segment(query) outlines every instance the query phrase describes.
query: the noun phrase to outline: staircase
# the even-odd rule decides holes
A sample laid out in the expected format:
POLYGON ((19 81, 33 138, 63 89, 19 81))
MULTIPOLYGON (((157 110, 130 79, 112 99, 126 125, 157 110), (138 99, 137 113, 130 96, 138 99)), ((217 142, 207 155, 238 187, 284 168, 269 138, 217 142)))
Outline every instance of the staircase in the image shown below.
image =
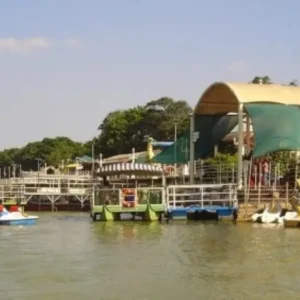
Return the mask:
POLYGON ((249 196, 244 194, 244 191, 238 191, 239 210, 238 217, 237 221, 251 221, 251 216, 255 213, 260 209, 264 208, 267 204, 271 204, 273 199, 278 201, 284 209, 289 205, 289 199, 294 192, 294 190, 292 189, 279 188, 275 190, 270 187, 262 187, 259 189, 249 189, 249 196))

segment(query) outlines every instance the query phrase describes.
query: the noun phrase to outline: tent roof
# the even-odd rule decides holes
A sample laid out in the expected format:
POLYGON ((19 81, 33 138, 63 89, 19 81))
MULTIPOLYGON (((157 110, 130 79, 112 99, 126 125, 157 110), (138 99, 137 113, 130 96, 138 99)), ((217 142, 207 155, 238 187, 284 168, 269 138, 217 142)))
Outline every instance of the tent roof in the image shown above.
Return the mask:
POLYGON ((206 89, 200 98, 194 110, 196 115, 207 114, 213 114, 229 112, 237 112, 238 104, 241 103, 251 103, 256 102, 275 103, 288 105, 289 104, 300 105, 300 87, 279 85, 275 84, 263 84, 241 83, 215 82, 206 89))

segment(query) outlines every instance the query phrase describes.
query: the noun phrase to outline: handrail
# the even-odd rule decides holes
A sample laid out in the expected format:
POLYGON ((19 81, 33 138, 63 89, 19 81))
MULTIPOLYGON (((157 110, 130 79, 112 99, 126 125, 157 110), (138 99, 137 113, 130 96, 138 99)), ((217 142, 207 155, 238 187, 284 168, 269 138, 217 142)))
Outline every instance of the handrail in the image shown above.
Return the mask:
POLYGON ((229 203, 229 205, 233 205, 237 200, 237 184, 203 184, 201 185, 175 185, 167 186, 166 206, 174 208, 181 205, 185 203, 189 205, 192 203, 197 203, 203 208, 207 202, 211 205, 214 203, 229 203))

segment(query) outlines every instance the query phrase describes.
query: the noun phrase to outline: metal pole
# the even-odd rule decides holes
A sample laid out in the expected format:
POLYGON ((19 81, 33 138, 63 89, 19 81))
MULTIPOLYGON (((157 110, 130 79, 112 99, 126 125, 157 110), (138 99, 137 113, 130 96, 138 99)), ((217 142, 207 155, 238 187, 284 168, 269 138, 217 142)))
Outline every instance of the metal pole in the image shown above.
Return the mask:
POLYGON ((132 164, 135 164, 135 148, 132 148, 132 164))
POLYGON ((42 159, 38 158, 36 158, 37 164, 38 173, 37 176, 37 187, 39 187, 39 178, 40 168, 40 164, 44 161, 42 159))
POLYGON ((94 163, 95 159, 94 150, 94 141, 92 144, 92 173, 94 176, 94 170, 95 164, 94 163))
POLYGON ((251 150, 250 143, 250 118, 247 114, 246 121, 246 144, 247 146, 246 153, 248 156, 251 150))
POLYGON ((177 159, 177 148, 176 144, 177 140, 177 124, 178 122, 175 118, 174 123, 175 124, 174 131, 174 176, 177 176, 177 163, 176 165, 177 159))
POLYGON ((99 158, 99 162, 100 168, 102 168, 103 162, 103 157, 102 153, 100 153, 99 158))
POLYGON ((238 163, 237 182, 238 188, 241 189, 243 184, 243 105, 241 102, 238 106, 238 163))
POLYGON ((16 176, 16 164, 13 164, 13 178, 17 177, 16 176))
POLYGON ((192 114, 194 113, 190 114, 190 161, 189 170, 190 184, 194 184, 194 114, 192 114))

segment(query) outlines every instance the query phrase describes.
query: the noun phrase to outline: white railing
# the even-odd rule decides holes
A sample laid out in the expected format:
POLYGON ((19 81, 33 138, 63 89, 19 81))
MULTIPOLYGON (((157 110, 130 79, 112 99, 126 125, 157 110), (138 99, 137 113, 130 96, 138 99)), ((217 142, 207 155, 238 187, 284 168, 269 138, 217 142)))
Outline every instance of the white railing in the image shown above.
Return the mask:
POLYGON ((167 187, 167 195, 166 202, 167 208, 171 208, 182 207, 193 205, 198 205, 202 207, 206 205, 227 205, 231 206, 237 204, 237 184, 202 184, 200 185, 172 185, 167 187))
MULTIPOLYGON (((136 191, 136 196, 137 198, 136 203, 139 204, 165 204, 165 191, 163 187, 147 187, 145 188, 141 188, 131 189, 136 191)), ((105 205, 103 204, 112 205, 122 205, 122 189, 114 189, 105 188, 96 190, 94 194, 93 199, 95 205, 105 205)))
POLYGON ((136 188, 137 196, 138 200, 137 200, 139 204, 148 204, 146 203, 155 204, 164 204, 165 202, 165 189, 162 187, 138 187, 140 188, 136 188))
POLYGON ((66 187, 58 187, 60 188, 54 187, 29 187, 25 186, 23 190, 24 195, 28 196, 31 195, 63 195, 70 196, 74 195, 79 196, 90 195, 92 191, 92 187, 87 188, 87 187, 78 188, 66 187))
POLYGON ((232 183, 232 184, 236 183, 237 178, 237 165, 235 164, 221 164, 213 165, 205 164, 198 162, 196 164, 195 172, 195 176, 199 179, 199 183, 202 184, 211 184, 232 183))
POLYGON ((121 189, 113 189, 105 188, 103 189, 97 189, 94 191, 92 199, 93 199, 93 203, 95 206, 108 205, 121 205, 121 189))
POLYGON ((56 177, 60 176, 73 178, 76 177, 90 177, 92 176, 92 172, 88 171, 78 171, 75 173, 62 173, 48 174, 42 171, 39 172, 35 171, 22 171, 21 176, 22 174, 22 177, 44 177, 56 177))
POLYGON ((0 200, 2 203, 8 201, 16 201, 18 200, 23 201, 25 197, 24 196, 24 187, 20 185, 8 185, 4 186, 0 186, 0 200))
POLYGON ((74 184, 78 183, 79 184, 89 183, 93 182, 91 177, 87 178, 79 177, 80 176, 75 177, 63 176, 56 176, 48 175, 50 176, 36 177, 14 178, 0 179, 0 185, 11 184, 18 184, 39 185, 44 184, 53 185, 57 185, 62 183, 63 182, 69 182, 70 184, 74 184))
POLYGON ((15 185, 9 184, 7 185, 0 185, 0 200, 11 199, 15 199, 26 198, 30 196, 56 195, 73 196, 90 196, 92 193, 92 186, 86 187, 88 186, 76 187, 50 187, 52 186, 44 187, 33 187, 22 185, 15 185))

